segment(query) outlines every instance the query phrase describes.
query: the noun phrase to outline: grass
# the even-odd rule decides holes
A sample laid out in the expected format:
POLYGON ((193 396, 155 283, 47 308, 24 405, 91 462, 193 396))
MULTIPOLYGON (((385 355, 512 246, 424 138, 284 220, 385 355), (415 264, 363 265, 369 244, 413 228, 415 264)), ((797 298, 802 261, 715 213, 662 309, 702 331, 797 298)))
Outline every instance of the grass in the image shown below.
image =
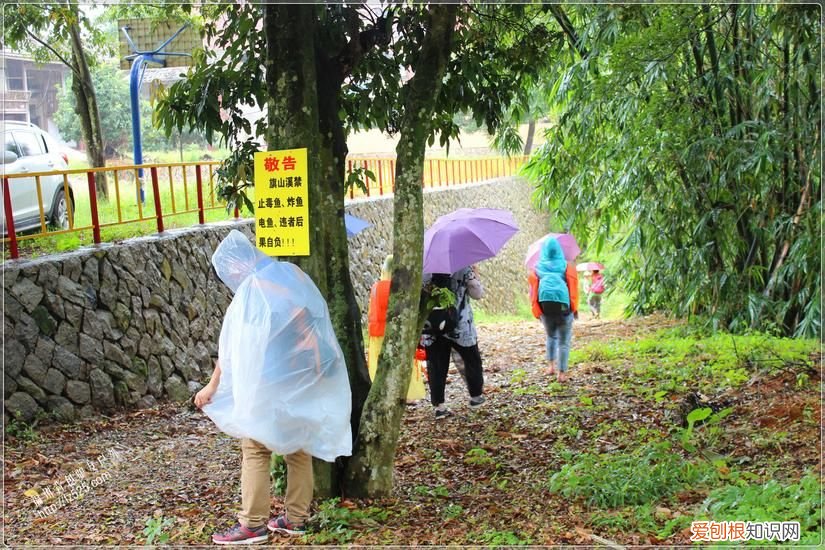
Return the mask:
POLYGON ((798 521, 800 525, 800 545, 819 545, 823 542, 820 528, 822 520, 821 497, 821 481, 816 475, 807 474, 797 482, 786 484, 771 480, 763 484, 753 484, 731 485, 715 489, 710 493, 696 517, 697 520, 767 522, 781 521, 798 521))
POLYGON ((529 536, 525 536, 513 531, 505 531, 485 529, 477 533, 468 535, 473 544, 480 544, 493 547, 520 546, 530 545, 533 542, 529 536))
POLYGON ((516 314, 495 314, 486 312, 482 305, 474 303, 472 307, 473 311, 474 322, 478 324, 487 324, 508 322, 534 319, 531 309, 526 297, 519 295, 516 300, 516 314))
POLYGON ((312 517, 308 523, 313 544, 345 544, 353 540, 359 531, 378 529, 388 518, 391 512, 383 508, 373 507, 358 508, 353 506, 347 506, 342 504, 339 498, 333 498, 320 503, 318 512, 312 517))
POLYGON ((169 541, 170 535, 165 531, 174 525, 174 519, 170 518, 165 518, 161 515, 146 519, 143 533, 146 538, 145 544, 148 546, 159 544, 164 544, 169 541))
POLYGON ((192 144, 183 147, 182 155, 180 150, 156 151, 147 152, 145 162, 149 162, 149 158, 151 162, 162 163, 195 162, 204 160, 204 156, 208 156, 214 160, 221 160, 229 157, 229 151, 225 149, 215 149, 211 151, 205 151, 202 147, 192 144))
POLYGON ((582 500, 588 507, 606 509, 632 505, 648 504, 675 493, 685 487, 694 487, 715 480, 715 470, 706 463, 693 464, 672 451, 669 442, 648 444, 628 453, 597 454, 585 452, 570 463, 566 464, 550 478, 548 486, 550 490, 568 499, 582 500))
POLYGON ((469 450, 466 454, 463 462, 468 465, 483 466, 495 466, 496 462, 489 452, 484 449, 475 447, 469 450))
MULTIPOLYGON (((689 528, 692 521, 799 521, 801 535, 798 544, 821 545, 821 479, 811 472, 796 480, 800 473, 789 472, 782 459, 796 425, 774 430, 755 429, 742 434, 741 409, 735 406, 714 412, 709 408, 698 408, 687 414, 688 428, 665 422, 651 430, 624 421, 602 422, 595 429, 579 431, 573 418, 587 419, 589 402, 579 393, 577 408, 554 406, 554 413, 568 415, 569 433, 560 433, 554 449, 561 458, 561 467, 550 476, 547 486, 555 494, 586 506, 584 521, 593 530, 609 538, 636 531, 661 542, 689 528), (774 457, 755 464, 735 461, 737 442, 748 441, 755 453, 774 457), (607 453, 588 450, 604 441, 612 443, 607 453), (684 504, 693 495, 701 499, 695 504, 684 504)), ((574 351, 571 360, 595 363, 632 374, 633 383, 621 382, 616 390, 634 402, 640 396, 647 402, 641 409, 671 408, 681 401, 672 399, 694 388, 710 396, 729 390, 747 391, 744 384, 757 375, 771 377, 790 371, 810 372, 820 345, 816 340, 785 339, 763 334, 736 335, 713 333, 686 325, 658 331, 648 337, 598 342, 574 351)), ((811 418, 800 418, 800 424, 818 425, 811 408, 805 407, 811 418)), ((797 388, 804 388, 807 382, 797 374, 797 388)))
POLYGON ((40 420, 44 419, 47 415, 41 412, 32 423, 28 423, 22 419, 18 411, 16 416, 10 419, 8 423, 5 427, 5 431, 4 435, 24 441, 35 442, 38 438, 38 433, 35 428, 40 420))
POLYGON ((680 327, 660 331, 651 337, 635 340, 627 340, 608 342, 594 342, 580 349, 571 350, 570 362, 574 364, 582 362, 605 362, 615 365, 626 365, 631 368, 638 381, 660 392, 682 391, 685 387, 696 387, 712 394, 722 389, 737 387, 748 381, 752 374, 759 369, 775 369, 791 364, 809 364, 811 355, 819 348, 816 340, 794 339, 775 337, 762 334, 734 335, 720 332, 709 336, 700 331, 680 327))
MULTIPOLYGON (((626 309, 630 304, 632 298, 619 287, 615 287, 602 295, 601 314, 601 318, 605 320, 618 320, 626 317, 626 309)), ((584 303, 580 307, 580 311, 588 311, 587 300, 586 294, 583 298, 584 303)))
POLYGON ((652 535, 661 540, 665 540, 674 534, 690 526, 693 519, 690 515, 683 515, 671 516, 664 508, 649 504, 623 507, 607 511, 598 510, 591 515, 587 522, 590 527, 596 529, 600 532, 605 531, 607 535, 612 536, 616 533, 637 531, 641 533, 652 535))
POLYGON ((286 462, 284 456, 273 453, 270 460, 270 474, 272 481, 272 488, 274 495, 279 496, 285 495, 286 489, 287 471, 286 462))

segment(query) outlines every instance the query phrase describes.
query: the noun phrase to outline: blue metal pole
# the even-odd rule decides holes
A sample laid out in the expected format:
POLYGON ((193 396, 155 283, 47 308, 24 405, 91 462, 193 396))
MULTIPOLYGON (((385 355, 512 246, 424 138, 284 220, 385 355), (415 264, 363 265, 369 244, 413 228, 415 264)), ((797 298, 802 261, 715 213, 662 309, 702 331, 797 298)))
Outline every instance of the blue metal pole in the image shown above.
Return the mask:
MULTIPOLYGON (((139 99, 140 70, 144 62, 144 58, 141 54, 133 60, 130 73, 130 93, 133 135, 134 165, 143 165, 139 99)), ((138 173, 140 180, 140 201, 145 204, 145 197, 142 183, 143 169, 139 169, 138 173)))

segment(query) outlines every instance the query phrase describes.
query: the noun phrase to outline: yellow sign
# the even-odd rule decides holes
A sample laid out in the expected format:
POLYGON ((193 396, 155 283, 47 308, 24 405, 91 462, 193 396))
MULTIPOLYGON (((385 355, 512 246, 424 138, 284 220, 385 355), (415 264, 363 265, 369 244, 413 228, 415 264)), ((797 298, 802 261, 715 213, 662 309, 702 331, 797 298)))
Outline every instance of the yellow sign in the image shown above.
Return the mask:
POLYGON ((257 248, 269 256, 307 256, 310 252, 309 239, 308 174, 307 148, 254 153, 256 236, 257 248))

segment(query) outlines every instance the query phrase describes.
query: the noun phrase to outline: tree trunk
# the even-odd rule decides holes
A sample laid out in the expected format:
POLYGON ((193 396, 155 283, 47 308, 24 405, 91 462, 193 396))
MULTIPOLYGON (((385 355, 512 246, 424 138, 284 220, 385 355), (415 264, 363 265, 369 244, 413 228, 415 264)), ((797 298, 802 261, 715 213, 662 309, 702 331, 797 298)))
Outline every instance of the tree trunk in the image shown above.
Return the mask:
MULTIPOLYGON (((87 147, 87 157, 91 167, 105 167, 105 156, 101 123, 94 86, 80 35, 79 18, 75 18, 75 20, 69 24, 72 52, 71 60, 74 70, 72 81, 72 88, 76 98, 76 111, 80 119, 82 135, 87 147)), ((98 196, 108 199, 108 191, 105 172, 98 172, 96 176, 96 189, 98 196)))
POLYGON ((707 48, 710 62, 710 66, 713 90, 715 101, 717 120, 716 128, 720 129, 724 127, 725 108, 723 92, 721 84, 719 61, 715 40, 715 32, 711 18, 711 11, 709 5, 703 5, 702 10, 705 16, 705 32, 707 48))
POLYGON ((536 126, 536 121, 534 118, 530 118, 528 125, 528 131, 524 147, 524 156, 528 156, 531 154, 533 143, 536 126))
MULTIPOLYGON (((309 163, 310 257, 296 258, 296 263, 310 275, 327 301, 333 326, 347 363, 352 393, 352 416, 353 434, 357 433, 361 413, 370 385, 364 354, 361 317, 349 272, 348 247, 344 222, 344 173, 347 150, 343 127, 338 115, 337 100, 342 81, 324 66, 326 55, 315 47, 316 23, 316 7, 311 5, 266 5, 265 10, 265 29, 267 37, 267 76, 269 131, 266 142, 271 150, 308 147, 309 163)), ((336 467, 318 460, 314 460, 315 496, 332 496, 340 493, 341 474, 346 461, 341 458, 336 467)))
POLYGON ((293 261, 309 274, 325 297, 328 289, 326 275, 326 251, 328 218, 324 214, 325 202, 320 183, 324 177, 320 154, 318 112, 317 83, 313 34, 315 26, 314 12, 312 5, 291 5, 267 4, 264 8, 264 24, 267 41, 266 69, 268 130, 266 138, 268 149, 273 150, 296 148, 308 148, 310 255, 305 257, 296 257, 293 261))
POLYGON ((426 141, 430 133, 432 115, 450 54, 451 40, 456 21, 457 5, 436 4, 429 7, 429 17, 420 55, 414 67, 414 76, 406 85, 408 89, 397 152, 393 245, 394 262, 387 316, 388 321, 383 348, 380 355, 376 375, 363 412, 357 445, 347 471, 348 486, 354 496, 385 496, 392 492, 394 460, 411 372, 411 363, 420 333, 419 312, 423 257, 423 170, 426 141))
POLYGON ((572 23, 566 15, 562 6, 554 3, 552 4, 545 4, 545 9, 550 11, 563 31, 568 42, 571 48, 578 52, 582 59, 587 58, 589 54, 587 49, 582 45, 578 35, 572 23))
MULTIPOLYGON (((334 231, 328 212, 329 199, 323 189, 326 169, 323 165, 319 136, 317 82, 313 33, 315 28, 314 8, 310 5, 293 5, 267 4, 264 8, 264 25, 267 41, 266 69, 268 130, 267 145, 269 150, 308 148, 308 197, 310 237, 310 256, 293 258, 295 262, 310 276, 327 301, 331 313, 339 309, 336 299, 331 295, 327 272, 329 253, 327 245, 334 231)), ((334 492, 333 468, 327 463, 314 459, 315 491, 319 496, 326 496, 334 492)))
POLYGON ((733 69, 733 73, 736 77, 731 84, 731 91, 733 98, 729 101, 731 108, 731 124, 736 125, 740 124, 745 120, 744 103, 742 96, 741 87, 745 84, 743 62, 742 45, 740 39, 739 6, 735 3, 731 3, 729 9, 731 16, 731 30, 733 69))
MULTIPOLYGON (((773 290, 782 266, 786 258, 791 246, 795 231, 806 210, 811 189, 811 179, 809 174, 805 168, 800 175, 803 179, 804 185, 796 212, 791 222, 788 233, 783 243, 779 249, 779 255, 771 270, 768 282, 763 292, 763 296, 766 300, 771 298, 773 290)), ((755 328, 761 320, 761 311, 765 302, 760 302, 758 313, 752 322, 751 327, 755 328)))
MULTIPOLYGON (((348 242, 344 220, 345 180, 346 159, 348 152, 343 124, 339 115, 339 97, 345 76, 339 66, 316 43, 316 60, 318 87, 318 102, 322 171, 321 185, 324 193, 324 212, 332 227, 329 231, 327 249, 329 261, 326 266, 328 290, 327 299, 333 324, 347 364, 352 398, 351 424, 355 442, 360 424, 362 411, 371 385, 366 363, 360 309, 357 302, 350 273, 348 242)), ((340 468, 335 469, 329 477, 330 496, 342 493, 343 473, 348 464, 349 458, 342 458, 339 463, 340 468)), ((316 494, 321 492, 320 476, 316 476, 316 494)))

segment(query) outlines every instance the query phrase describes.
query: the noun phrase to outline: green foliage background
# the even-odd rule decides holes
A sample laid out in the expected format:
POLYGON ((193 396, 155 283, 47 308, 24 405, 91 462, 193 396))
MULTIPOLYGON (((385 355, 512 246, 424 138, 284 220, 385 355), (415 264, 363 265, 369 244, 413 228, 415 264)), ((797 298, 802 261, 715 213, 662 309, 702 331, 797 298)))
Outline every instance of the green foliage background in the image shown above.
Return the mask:
POLYGON ((812 5, 730 5, 571 6, 568 13, 579 33, 577 47, 558 59, 546 93, 560 111, 559 120, 524 172, 537 183, 536 201, 557 214, 560 225, 573 231, 585 246, 597 252, 617 236, 622 257, 618 267, 635 313, 664 308, 682 316, 702 315, 714 326, 740 331, 753 328, 800 336, 820 335, 821 256, 820 101, 820 8, 812 5))
MULTIPOLYGON (((132 130, 130 93, 128 76, 112 63, 99 63, 91 70, 100 108, 101 123, 107 147, 114 155, 130 155, 132 150, 132 130)), ((58 93, 58 109, 55 114, 55 121, 64 139, 78 142, 81 138, 80 121, 75 109, 75 98, 70 87, 62 87, 58 93)), ((149 99, 142 97, 140 102, 141 116, 141 131, 144 150, 162 150, 175 148, 179 145, 177 132, 167 137, 153 126, 153 110, 149 99)), ((204 140, 193 132, 183 132, 180 136, 184 144, 203 144, 204 140)))

